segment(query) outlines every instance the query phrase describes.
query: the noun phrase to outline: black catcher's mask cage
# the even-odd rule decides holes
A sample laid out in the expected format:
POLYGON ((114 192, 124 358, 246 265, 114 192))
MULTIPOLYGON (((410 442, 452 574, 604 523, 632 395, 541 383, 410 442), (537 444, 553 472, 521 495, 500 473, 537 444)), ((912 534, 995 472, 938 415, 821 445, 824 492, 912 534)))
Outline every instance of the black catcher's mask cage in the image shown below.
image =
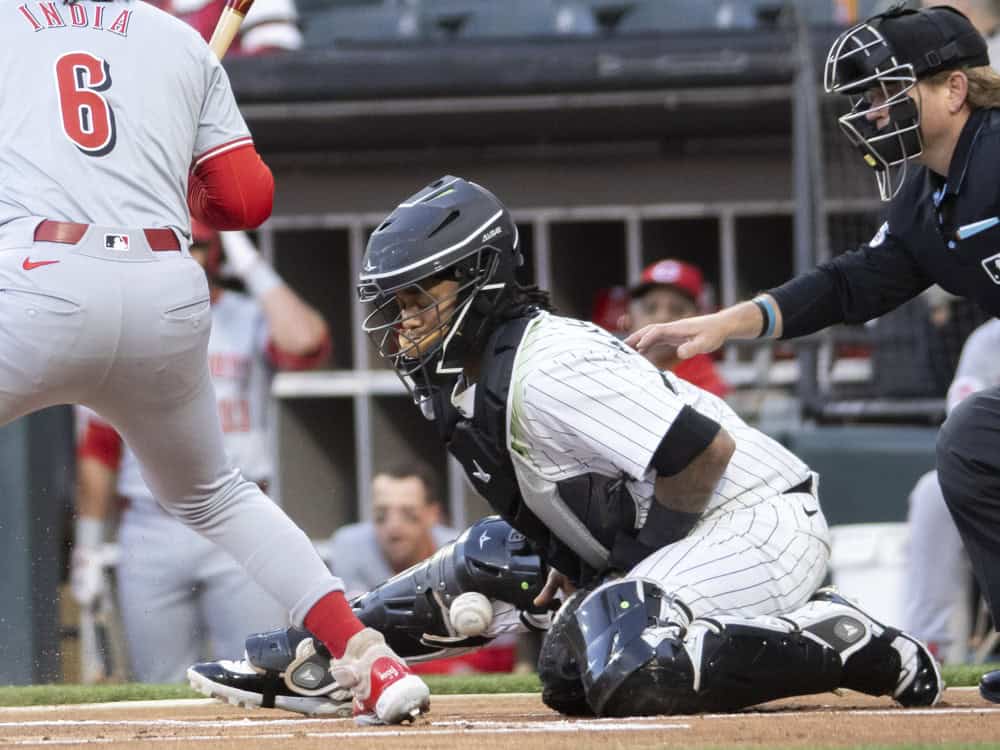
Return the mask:
POLYGON ((362 325, 382 359, 387 360, 419 403, 445 384, 453 383, 469 357, 477 354, 514 294, 514 270, 521 262, 517 230, 508 212, 492 194, 475 184, 453 177, 441 178, 400 205, 371 236, 357 287, 361 302, 372 306, 362 325), (457 286, 444 297, 435 298, 431 290, 443 280, 457 281, 457 286), (400 306, 398 292, 417 294, 417 304, 404 311, 400 306), (419 330, 419 337, 407 330, 406 321, 418 317, 428 326, 419 330))
POLYGON ((881 199, 886 202, 896 195, 905 179, 909 160, 920 155, 923 147, 919 129, 919 106, 907 93, 916 86, 917 78, 912 65, 899 63, 885 38, 873 24, 866 21, 842 33, 831 47, 825 66, 824 87, 827 93, 844 94, 850 96, 851 110, 837 119, 841 129, 853 146, 859 150, 866 164, 874 170, 881 199), (867 97, 872 88, 881 92, 881 100, 873 104, 867 97), (883 114, 888 115, 888 123, 880 130, 876 124, 883 114))
POLYGON ((474 302, 479 294, 499 291, 506 285, 489 283, 499 264, 500 250, 491 246, 483 246, 456 268, 401 287, 382 290, 373 283, 358 285, 361 302, 372 304, 373 310, 364 318, 363 327, 381 357, 389 362, 408 387, 424 392, 415 381, 421 374, 430 378, 428 384, 456 375, 462 370, 461 363, 451 362, 450 366, 444 365, 443 352, 462 333, 474 302), (405 288, 420 293, 418 310, 407 315, 401 308, 395 293, 405 288), (419 338, 407 332, 405 324, 407 320, 429 314, 435 317, 433 327, 422 331, 419 338), (430 291, 439 281, 451 279, 460 284, 449 296, 435 297, 430 291))
POLYGON ((875 173, 881 198, 888 201, 898 193, 906 177, 908 162, 923 152, 918 81, 943 71, 989 65, 988 48, 982 36, 962 13, 949 6, 937 6, 917 11, 898 6, 844 31, 832 45, 825 65, 824 86, 827 92, 850 96, 851 111, 839 118, 840 127, 875 173), (874 123, 880 119, 887 120, 881 129, 874 123))

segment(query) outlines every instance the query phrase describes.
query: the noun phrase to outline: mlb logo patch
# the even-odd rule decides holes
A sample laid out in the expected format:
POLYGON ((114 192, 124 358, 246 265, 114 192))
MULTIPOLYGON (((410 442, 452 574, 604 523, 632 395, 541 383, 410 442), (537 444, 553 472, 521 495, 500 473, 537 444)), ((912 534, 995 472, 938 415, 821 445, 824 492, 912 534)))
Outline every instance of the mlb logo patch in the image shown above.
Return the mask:
POLYGON ((1000 285, 1000 253, 999 253, 984 259, 981 262, 985 270, 995 284, 1000 285))
POLYGON ((104 237, 104 243, 105 249, 121 252, 128 252, 130 248, 129 240, 129 236, 125 234, 106 234, 104 237))

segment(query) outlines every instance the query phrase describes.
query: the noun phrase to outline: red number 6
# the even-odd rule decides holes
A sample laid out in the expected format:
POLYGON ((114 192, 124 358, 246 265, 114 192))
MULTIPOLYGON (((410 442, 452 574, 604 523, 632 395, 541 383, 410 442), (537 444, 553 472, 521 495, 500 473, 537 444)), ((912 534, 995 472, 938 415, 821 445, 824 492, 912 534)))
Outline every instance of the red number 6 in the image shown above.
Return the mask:
POLYGON ((96 157, 106 155, 116 146, 116 131, 114 113, 101 92, 109 89, 112 83, 108 62, 87 52, 72 52, 63 55, 56 61, 55 70, 64 134, 85 154, 96 157))

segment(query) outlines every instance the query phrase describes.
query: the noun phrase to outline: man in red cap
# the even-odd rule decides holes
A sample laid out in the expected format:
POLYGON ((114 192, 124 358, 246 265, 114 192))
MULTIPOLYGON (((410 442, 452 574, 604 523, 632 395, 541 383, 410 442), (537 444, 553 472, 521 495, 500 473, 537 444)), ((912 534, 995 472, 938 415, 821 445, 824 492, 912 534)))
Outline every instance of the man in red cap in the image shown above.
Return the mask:
MULTIPOLYGON (((702 272, 692 264, 674 259, 662 259, 646 267, 641 275, 639 283, 629 289, 628 310, 621 325, 628 334, 651 324, 669 322, 698 315, 704 309, 704 284, 702 272)), ((717 370, 712 359, 705 354, 682 360, 678 357, 676 348, 664 349, 658 352, 654 363, 662 370, 673 371, 678 377, 723 398, 731 390, 717 370)))

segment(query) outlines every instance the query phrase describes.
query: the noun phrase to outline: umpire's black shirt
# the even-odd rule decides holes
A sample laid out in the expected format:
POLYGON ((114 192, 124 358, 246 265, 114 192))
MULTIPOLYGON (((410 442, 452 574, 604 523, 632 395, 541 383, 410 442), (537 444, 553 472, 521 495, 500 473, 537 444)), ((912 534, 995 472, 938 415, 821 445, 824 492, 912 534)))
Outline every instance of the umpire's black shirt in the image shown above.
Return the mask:
POLYGON ((991 315, 1000 316, 1000 222, 990 226, 989 220, 1000 216, 1000 109, 975 109, 963 128, 950 163, 947 179, 922 166, 911 172, 889 206, 887 220, 870 242, 768 292, 778 301, 783 320, 783 339, 801 336, 840 322, 860 323, 887 313, 935 283, 951 293, 973 300, 991 315), (959 240, 958 230, 974 234, 959 240))

